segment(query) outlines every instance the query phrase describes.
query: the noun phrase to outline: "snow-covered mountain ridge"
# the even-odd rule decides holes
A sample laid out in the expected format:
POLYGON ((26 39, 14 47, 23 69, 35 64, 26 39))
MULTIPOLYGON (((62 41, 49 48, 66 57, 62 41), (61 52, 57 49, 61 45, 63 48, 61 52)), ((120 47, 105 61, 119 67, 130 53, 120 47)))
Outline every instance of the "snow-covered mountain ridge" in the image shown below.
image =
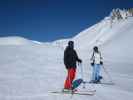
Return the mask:
POLYGON ((133 11, 132 9, 124 10, 126 9, 122 10, 118 9, 113 9, 111 13, 110 12, 109 16, 104 18, 103 20, 96 24, 82 31, 77 35, 74 37, 70 39, 60 40, 55 41, 54 43, 61 46, 61 45, 65 47, 64 45, 67 45, 67 42, 70 40, 74 40, 77 46, 77 48, 83 49, 87 49, 87 45, 88 47, 91 46, 92 48, 92 45, 100 45, 106 42, 108 41, 106 40, 111 40, 112 36, 122 33, 118 31, 120 31, 126 27, 129 27, 128 23, 129 24, 131 24, 131 28, 132 28, 133 16, 133 11), (81 47, 81 44, 85 44, 83 45, 81 47), (121 16, 120 18, 118 17, 121 16))

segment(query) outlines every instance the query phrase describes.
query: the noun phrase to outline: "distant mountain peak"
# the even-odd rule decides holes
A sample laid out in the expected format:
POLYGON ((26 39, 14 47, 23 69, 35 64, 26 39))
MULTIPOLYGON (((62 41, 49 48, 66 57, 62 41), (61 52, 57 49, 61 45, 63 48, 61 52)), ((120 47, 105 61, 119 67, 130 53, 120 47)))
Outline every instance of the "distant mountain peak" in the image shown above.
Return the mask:
POLYGON ((111 13, 110 12, 110 16, 111 20, 116 20, 127 19, 129 17, 133 17, 133 8, 126 9, 122 9, 116 8, 118 9, 113 9, 111 13))

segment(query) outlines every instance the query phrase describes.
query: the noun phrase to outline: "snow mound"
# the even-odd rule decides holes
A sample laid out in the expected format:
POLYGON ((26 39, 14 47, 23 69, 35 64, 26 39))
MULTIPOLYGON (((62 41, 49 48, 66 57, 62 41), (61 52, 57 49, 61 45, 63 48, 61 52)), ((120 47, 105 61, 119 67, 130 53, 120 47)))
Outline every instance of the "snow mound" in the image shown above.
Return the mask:
POLYGON ((44 43, 32 40, 27 39, 23 37, 17 36, 9 36, 7 37, 0 37, 0 45, 25 45, 38 44, 40 45, 44 43))

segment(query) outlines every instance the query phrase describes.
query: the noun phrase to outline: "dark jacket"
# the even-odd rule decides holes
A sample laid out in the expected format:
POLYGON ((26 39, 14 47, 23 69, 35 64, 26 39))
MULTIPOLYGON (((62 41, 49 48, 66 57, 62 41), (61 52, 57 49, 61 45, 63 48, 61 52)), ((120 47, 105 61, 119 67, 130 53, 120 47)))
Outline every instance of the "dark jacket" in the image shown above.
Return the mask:
POLYGON ((76 61, 81 62, 81 60, 79 59, 77 54, 75 50, 72 48, 68 46, 67 46, 64 52, 64 63, 67 69, 74 68, 76 68, 76 61))

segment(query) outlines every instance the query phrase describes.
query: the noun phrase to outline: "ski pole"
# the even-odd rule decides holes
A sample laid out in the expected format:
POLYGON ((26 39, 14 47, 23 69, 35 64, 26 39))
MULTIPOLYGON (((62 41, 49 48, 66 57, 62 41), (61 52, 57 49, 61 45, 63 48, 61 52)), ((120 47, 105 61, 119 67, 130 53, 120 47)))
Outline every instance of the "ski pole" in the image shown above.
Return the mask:
POLYGON ((82 63, 80 63, 81 73, 81 77, 83 80, 83 72, 82 63))
POLYGON ((83 67, 81 62, 80 64, 81 76, 81 77, 83 81, 83 88, 85 88, 85 83, 83 73, 83 67))
POLYGON ((103 64, 102 66, 104 71, 108 76, 110 80, 111 83, 113 83, 113 81, 110 75, 104 66, 103 64))

